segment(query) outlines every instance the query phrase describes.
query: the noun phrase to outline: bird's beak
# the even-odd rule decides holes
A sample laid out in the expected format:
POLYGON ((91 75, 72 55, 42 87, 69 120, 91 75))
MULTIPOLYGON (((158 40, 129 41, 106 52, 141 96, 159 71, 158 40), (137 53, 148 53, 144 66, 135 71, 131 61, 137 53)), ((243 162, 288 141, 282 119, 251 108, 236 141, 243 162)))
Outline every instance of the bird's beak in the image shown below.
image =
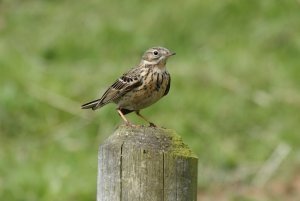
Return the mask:
POLYGON ((167 57, 174 56, 172 55, 176 55, 176 53, 175 52, 171 53, 173 52, 169 53, 167 57))

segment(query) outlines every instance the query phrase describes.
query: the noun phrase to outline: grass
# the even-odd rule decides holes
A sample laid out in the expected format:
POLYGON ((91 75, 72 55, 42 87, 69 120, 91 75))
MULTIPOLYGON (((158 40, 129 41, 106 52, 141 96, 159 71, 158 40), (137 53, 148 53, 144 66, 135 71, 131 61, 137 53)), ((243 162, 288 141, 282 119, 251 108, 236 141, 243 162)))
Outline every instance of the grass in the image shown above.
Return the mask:
MULTIPOLYGON (((189 0, 184 2, 176 1, 121 2, 114 0, 108 2, 92 0, 82 1, 33 1, 2 0, 0 4, 0 106, 0 197, 4 200, 94 200, 96 192, 97 153, 98 145, 113 132, 114 128, 121 123, 113 105, 105 107, 97 112, 81 111, 79 105, 96 97, 121 74, 139 62, 139 58, 145 49, 158 45, 164 46, 178 53, 167 64, 172 77, 171 94, 142 113, 150 119, 160 125, 176 130, 199 157, 199 188, 202 196, 214 196, 216 191, 222 191, 224 200, 273 200, 278 188, 267 189, 278 181, 284 190, 298 177, 300 135, 299 137, 300 81, 299 56, 300 50, 299 1, 275 2, 271 0, 259 1, 247 1, 227 0, 218 2, 189 0), (279 144, 286 144, 291 150, 263 188, 254 186, 259 192, 256 196, 250 193, 241 193, 232 185, 238 183, 240 187, 253 188, 253 179, 279 144)), ((293 199, 300 194, 282 193, 283 200, 293 199)), ((135 122, 142 123, 132 115, 128 115, 135 122)))

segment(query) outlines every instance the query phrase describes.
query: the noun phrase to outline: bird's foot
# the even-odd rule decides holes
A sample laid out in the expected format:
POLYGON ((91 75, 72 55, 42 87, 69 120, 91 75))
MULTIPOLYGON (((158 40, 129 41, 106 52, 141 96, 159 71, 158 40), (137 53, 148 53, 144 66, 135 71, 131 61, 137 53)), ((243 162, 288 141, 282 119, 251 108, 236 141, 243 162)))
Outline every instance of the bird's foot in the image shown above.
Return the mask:
POLYGON ((125 123, 126 126, 135 128, 139 127, 139 126, 132 123, 128 121, 126 122, 125 123))
POLYGON ((149 125, 149 127, 157 127, 154 123, 150 122, 149 125))

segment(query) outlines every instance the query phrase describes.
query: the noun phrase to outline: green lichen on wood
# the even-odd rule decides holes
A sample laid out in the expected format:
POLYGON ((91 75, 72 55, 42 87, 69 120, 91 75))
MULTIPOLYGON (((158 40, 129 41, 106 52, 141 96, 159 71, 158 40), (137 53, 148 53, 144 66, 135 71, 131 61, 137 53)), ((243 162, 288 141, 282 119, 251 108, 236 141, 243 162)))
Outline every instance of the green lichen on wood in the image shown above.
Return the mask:
POLYGON ((170 136, 171 140, 172 147, 174 147, 170 150, 170 154, 180 155, 181 156, 186 157, 190 157, 197 158, 197 157, 188 146, 184 143, 182 139, 174 130, 169 129, 165 129, 162 131, 164 131, 163 133, 169 136, 170 136))
POLYGON ((110 140, 114 140, 115 139, 120 140, 120 139, 124 142, 128 143, 132 142, 134 145, 144 147, 144 148, 151 147, 155 147, 160 151, 171 155, 175 155, 183 157, 188 157, 197 158, 197 157, 182 140, 181 136, 178 135, 174 130, 165 128, 155 127, 138 126, 134 126, 121 125, 117 129, 113 135, 110 140))

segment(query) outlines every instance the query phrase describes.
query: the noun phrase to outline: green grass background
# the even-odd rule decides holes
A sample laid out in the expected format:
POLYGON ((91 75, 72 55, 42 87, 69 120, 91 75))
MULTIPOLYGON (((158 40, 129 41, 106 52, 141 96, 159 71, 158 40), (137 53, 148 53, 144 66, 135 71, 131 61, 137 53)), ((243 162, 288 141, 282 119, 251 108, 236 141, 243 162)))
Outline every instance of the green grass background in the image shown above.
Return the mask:
MULTIPOLYGON (((96 200, 97 149, 100 143, 110 135, 121 122, 113 104, 109 105, 96 112, 80 110, 80 104, 98 97, 121 74, 138 63, 141 55, 148 48, 154 46, 164 46, 178 54, 168 61, 168 69, 172 76, 172 84, 170 94, 153 106, 144 110, 143 114, 159 125, 176 130, 199 157, 199 191, 210 194, 217 185, 220 189, 233 185, 252 186, 259 170, 279 145, 287 146, 290 151, 265 185, 269 184, 278 179, 287 183, 296 175, 300 165, 300 114, 300 2, 295 0, 280 1, 266 0, 241 1, 235 0, 212 1, 185 0, 150 1, 56 0, 0 0, 0 199, 22 201, 96 200)), ((226 200, 260 200, 252 195, 240 194, 233 188, 224 196, 226 200)), ((264 200, 282 200, 269 192, 264 200)), ((133 115, 128 115, 133 122, 144 123, 133 115)))

